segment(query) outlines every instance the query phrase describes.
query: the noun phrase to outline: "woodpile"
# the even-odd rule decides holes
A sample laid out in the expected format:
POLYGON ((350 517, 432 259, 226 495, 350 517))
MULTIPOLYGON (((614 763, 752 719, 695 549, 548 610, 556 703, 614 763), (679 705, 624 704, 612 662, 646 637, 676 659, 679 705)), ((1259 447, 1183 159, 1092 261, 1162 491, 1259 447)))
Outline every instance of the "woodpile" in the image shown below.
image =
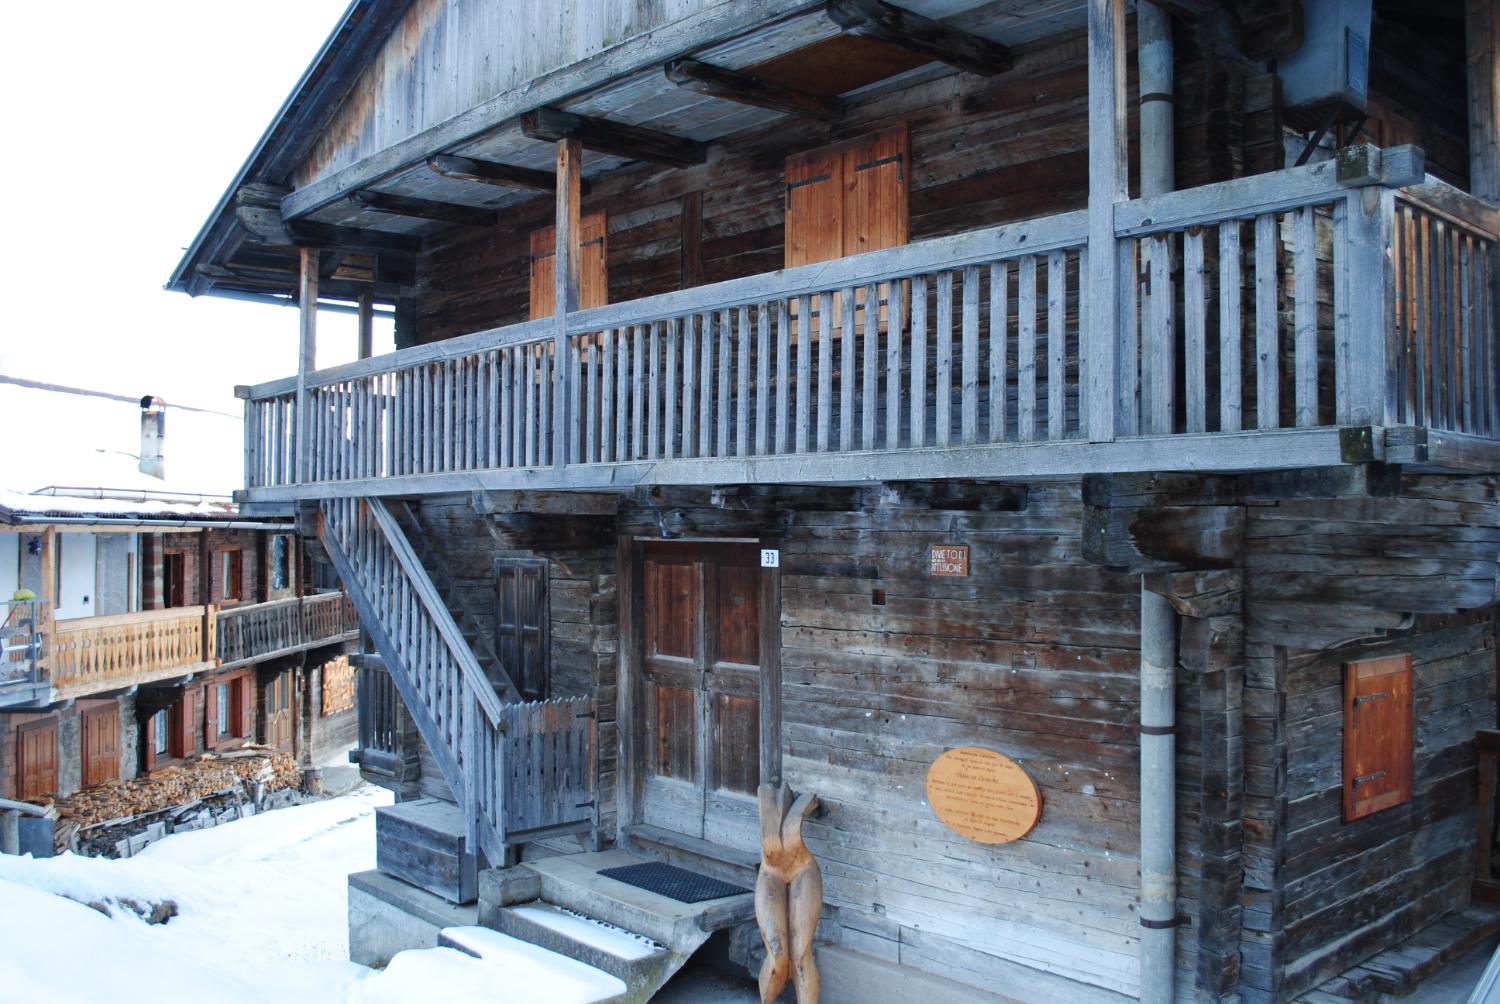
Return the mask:
POLYGON ((243 749, 221 754, 207 754, 190 764, 169 766, 131 780, 112 780, 79 791, 54 803, 59 817, 59 838, 62 832, 171 808, 231 790, 259 785, 266 791, 300 787, 301 773, 292 755, 262 747, 251 746, 243 749))
POLYGON ((353 709, 355 701, 355 690, 354 669, 347 656, 339 656, 322 665, 322 696, 321 715, 325 717, 353 709))

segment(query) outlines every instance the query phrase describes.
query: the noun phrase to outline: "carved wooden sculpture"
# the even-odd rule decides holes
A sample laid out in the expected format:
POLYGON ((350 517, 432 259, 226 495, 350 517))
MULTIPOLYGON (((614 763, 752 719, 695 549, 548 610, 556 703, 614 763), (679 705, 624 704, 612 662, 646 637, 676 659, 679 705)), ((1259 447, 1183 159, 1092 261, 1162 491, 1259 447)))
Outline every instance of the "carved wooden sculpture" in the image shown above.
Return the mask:
POLYGON ((813 940, 823 901, 823 885, 819 867, 804 843, 801 828, 807 816, 817 807, 817 797, 809 793, 795 797, 787 785, 762 784, 758 790, 762 846, 762 862, 756 885, 756 916, 768 954, 758 977, 762 1004, 770 1004, 782 991, 791 977, 799 1004, 818 1004, 820 992, 819 978, 813 956, 813 940))

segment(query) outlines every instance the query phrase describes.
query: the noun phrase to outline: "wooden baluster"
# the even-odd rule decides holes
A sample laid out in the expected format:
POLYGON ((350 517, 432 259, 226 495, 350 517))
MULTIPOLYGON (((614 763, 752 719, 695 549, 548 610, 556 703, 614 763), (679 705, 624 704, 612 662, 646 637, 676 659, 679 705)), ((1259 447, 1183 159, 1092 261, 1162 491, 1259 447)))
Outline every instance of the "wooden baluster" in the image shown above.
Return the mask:
POLYGON ((697 318, 693 315, 686 315, 682 320, 683 390, 681 404, 681 429, 680 456, 689 457, 697 455, 694 451, 697 440, 695 434, 697 411, 698 376, 697 357, 698 335, 696 331, 697 318))
POLYGON ((1279 338, 1277 306, 1277 220, 1275 214, 1265 213, 1256 217, 1255 226, 1256 356, 1257 391, 1257 429, 1279 428, 1279 338))
POLYGON ((863 340, 863 369, 861 391, 862 417, 861 432, 861 447, 866 450, 875 449, 876 411, 879 399, 878 374, 880 315, 880 302, 879 287, 872 284, 864 288, 864 302, 865 308, 863 340))
POLYGON ((699 457, 708 457, 712 455, 714 413, 713 400, 715 385, 715 347, 714 316, 711 312, 699 315, 699 334, 701 342, 701 373, 699 389, 699 457))
POLYGON ((1298 428, 1318 425, 1317 372, 1317 303, 1315 218, 1312 208, 1304 207, 1294 213, 1294 368, 1295 420, 1298 428))
POLYGON ((1146 369, 1147 383, 1143 389, 1148 403, 1146 411, 1146 433, 1164 435, 1175 432, 1175 362, 1176 352, 1175 297, 1171 277, 1172 240, 1170 235, 1155 235, 1148 239, 1149 259, 1149 297, 1148 301, 1149 327, 1145 334, 1145 350, 1142 357, 1150 362, 1146 369))
POLYGON ((717 434, 717 456, 724 457, 729 455, 731 412, 731 380, 733 364, 731 311, 727 308, 720 311, 718 319, 718 345, 717 434))
POLYGON ((927 390, 926 386, 928 297, 926 275, 919 275, 912 279, 910 373, 909 396, 910 419, 909 424, 909 445, 914 448, 926 447, 926 412, 927 390))
POLYGON ((962 444, 971 445, 978 441, 979 401, 979 301, 980 271, 977 266, 966 266, 962 273, 961 386, 960 433, 962 444))
POLYGON ((660 329, 662 322, 653 322, 648 325, 649 336, 648 341, 649 367, 648 384, 648 403, 646 456, 655 460, 665 455, 661 452, 661 423, 662 419, 661 342, 660 329))
POLYGON ((1458 291, 1461 398, 1461 431, 1471 433, 1475 432, 1475 403, 1477 396, 1477 388, 1475 378, 1475 349, 1471 294, 1471 260, 1473 241, 1470 234, 1459 232, 1455 234, 1457 241, 1457 253, 1454 273, 1458 291))
POLYGON ((600 415, 599 448, 598 461, 607 462, 614 458, 614 427, 615 407, 614 353, 615 342, 613 329, 608 329, 600 332, 600 390, 602 394, 599 411, 600 415))
POLYGON ((598 432, 600 395, 600 372, 603 365, 602 353, 604 336, 601 332, 585 336, 583 342, 584 364, 587 373, 586 396, 586 420, 584 429, 585 441, 583 462, 588 463, 598 462, 600 458, 600 445, 598 432))
POLYGON ((1047 380, 1048 420, 1048 440, 1062 440, 1066 434, 1066 370, 1067 350, 1066 327, 1066 259, 1063 251, 1052 251, 1048 258, 1047 346, 1048 350, 1047 380))
POLYGON ((1206 311, 1204 237, 1202 227, 1191 227, 1184 236, 1184 364, 1186 403, 1186 432, 1201 433, 1207 431, 1206 338, 1206 311))
POLYGON ((1037 263, 1035 255, 1025 255, 1020 261, 1018 280, 1018 347, 1017 370, 1018 389, 1017 412, 1017 439, 1022 442, 1030 442, 1036 439, 1037 376, 1036 371, 1037 329, 1036 279, 1037 263))
POLYGON ((830 445, 833 391, 833 324, 834 298, 831 292, 826 292, 819 295, 818 323, 818 339, 816 444, 819 452, 827 452, 830 445))
POLYGON ((809 452, 811 399, 813 390, 812 383, 813 323, 812 296, 800 297, 795 344, 796 362, 795 423, 795 451, 800 454, 809 452))
POLYGON ((680 323, 678 318, 671 318, 665 322, 667 326, 666 387, 664 404, 665 408, 665 426, 662 457, 670 458, 678 455, 676 444, 679 417, 685 410, 681 405, 681 399, 678 392, 678 373, 680 337, 680 323))
POLYGON ((839 449, 848 452, 854 450, 853 435, 854 405, 856 384, 855 369, 855 353, 857 338, 855 326, 856 306, 854 288, 847 288, 840 293, 839 302, 841 337, 841 358, 839 370, 840 426, 839 449))
POLYGON ((644 345, 645 339, 642 325, 633 325, 629 328, 631 335, 631 370, 630 374, 631 430, 628 459, 637 460, 645 456, 644 421, 645 408, 644 393, 644 345))
POLYGON ((776 352, 776 415, 775 448, 777 453, 788 453, 790 444, 789 409, 791 350, 790 344, 791 326, 788 302, 784 299, 776 300, 777 347, 776 352))
POLYGON ((737 332, 738 360, 736 372, 737 387, 736 400, 736 455, 745 456, 749 453, 750 382, 751 356, 751 327, 749 307, 743 304, 737 311, 737 332))
MULTIPOLYGON (((989 433, 991 442, 1003 442, 1006 438, 1007 390, 1007 341, 1009 294, 1009 266, 1007 262, 995 262, 990 267, 990 283, 989 344, 990 356, 989 379, 989 433)), ((1085 327, 1080 324, 1080 331, 1086 331, 1085 327)))
POLYGON ((953 376, 953 308, 952 297, 953 273, 945 269, 938 273, 934 324, 936 341, 935 354, 934 389, 936 446, 947 447, 951 439, 951 407, 953 376))
POLYGON ((901 403, 905 305, 906 281, 888 283, 888 298, 885 381, 886 409, 885 447, 892 450, 900 448, 901 443, 900 432, 902 413, 901 403))

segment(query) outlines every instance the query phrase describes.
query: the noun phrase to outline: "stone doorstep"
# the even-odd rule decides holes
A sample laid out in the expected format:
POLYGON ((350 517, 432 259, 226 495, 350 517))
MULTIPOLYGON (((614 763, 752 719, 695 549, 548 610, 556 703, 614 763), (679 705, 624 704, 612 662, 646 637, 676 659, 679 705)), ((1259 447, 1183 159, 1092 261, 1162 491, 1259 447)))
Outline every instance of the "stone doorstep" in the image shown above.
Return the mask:
MULTIPOLYGON (((512 907, 500 909, 495 926, 500 932, 568 957, 618 977, 632 988, 649 982, 659 986, 665 975, 675 970, 687 959, 658 944, 652 943, 648 951, 634 958, 627 958, 553 927, 524 911, 529 910, 545 911, 562 914, 557 908, 542 902, 533 902, 520 908, 512 907)), ((591 918, 578 918, 585 923, 599 923, 591 918)))
POLYGON ((1298 998, 1304 1004, 1330 1004, 1334 1002, 1374 1002, 1384 994, 1399 998, 1413 991, 1439 968, 1463 955, 1484 939, 1500 930, 1500 907, 1475 903, 1464 910, 1449 915, 1426 927, 1396 946, 1376 955, 1298 998))

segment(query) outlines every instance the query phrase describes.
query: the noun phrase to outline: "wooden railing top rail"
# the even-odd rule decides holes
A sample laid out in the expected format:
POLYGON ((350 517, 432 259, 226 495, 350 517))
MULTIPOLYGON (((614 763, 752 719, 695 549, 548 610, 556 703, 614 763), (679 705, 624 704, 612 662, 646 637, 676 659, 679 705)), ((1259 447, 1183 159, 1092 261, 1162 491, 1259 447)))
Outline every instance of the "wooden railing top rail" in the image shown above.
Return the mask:
POLYGON ((1399 198, 1490 241, 1500 241, 1500 207, 1465 192, 1432 175, 1427 175, 1422 184, 1403 187, 1398 193, 1399 198))
MULTIPOLYGON (((903 277, 930 268, 955 268, 999 258, 1081 246, 1086 240, 1087 211, 1081 210, 930 239, 853 256, 714 283, 574 312, 568 315, 567 333, 573 335, 657 319, 711 311, 744 304, 816 293, 840 286, 861 286, 903 277)), ((556 322, 548 318, 491 329, 316 371, 306 377, 309 389, 509 345, 552 339, 556 322)), ((291 394, 297 389, 294 376, 235 390, 242 399, 259 400, 291 394)))
POLYGON ((195 605, 90 617, 54 620, 54 634, 80 633, 108 628, 178 620, 195 620, 200 622, 206 611, 205 605, 195 605))
POLYGON ((340 590, 316 593, 300 597, 294 596, 254 603, 241 604, 217 610, 219 621, 231 620, 238 616, 244 616, 267 611, 282 607, 297 607, 312 604, 328 604, 335 605, 346 597, 340 590))

